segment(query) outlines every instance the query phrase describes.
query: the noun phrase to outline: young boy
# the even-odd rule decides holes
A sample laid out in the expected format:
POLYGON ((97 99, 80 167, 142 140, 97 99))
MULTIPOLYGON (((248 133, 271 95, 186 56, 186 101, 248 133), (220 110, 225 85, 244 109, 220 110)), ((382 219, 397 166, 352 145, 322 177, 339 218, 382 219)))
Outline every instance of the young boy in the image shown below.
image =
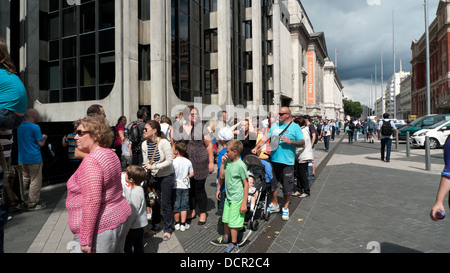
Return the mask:
POLYGON ((240 158, 240 153, 243 148, 242 142, 238 140, 233 140, 227 143, 227 152, 222 158, 220 170, 219 184, 217 188, 216 197, 220 201, 220 187, 225 182, 226 197, 224 207, 222 218, 224 225, 225 238, 228 238, 229 243, 225 249, 225 253, 238 252, 238 243, 242 245, 248 237, 250 231, 249 231, 244 227, 245 213, 247 210, 247 203, 249 187, 248 180, 247 168, 245 164, 240 158))
POLYGON ((126 198, 132 209, 132 214, 128 220, 130 224, 130 229, 127 235, 124 250, 125 253, 133 253, 132 249, 134 246, 134 253, 144 253, 144 245, 143 241, 144 235, 144 227, 148 225, 146 209, 146 203, 143 188, 140 186, 141 182, 145 180, 146 176, 146 169, 136 165, 131 165, 126 168, 126 174, 125 179, 130 185, 131 190, 125 192, 126 198))
POLYGON ((173 210, 174 212, 175 230, 186 231, 190 226, 186 223, 187 213, 189 210, 189 196, 190 180, 194 175, 193 167, 191 161, 184 157, 187 150, 187 145, 179 141, 175 146, 174 155, 175 153, 176 157, 173 161, 173 164, 175 172, 176 182, 174 185, 175 197, 173 210), (180 217, 181 219, 181 225, 180 222, 180 217))

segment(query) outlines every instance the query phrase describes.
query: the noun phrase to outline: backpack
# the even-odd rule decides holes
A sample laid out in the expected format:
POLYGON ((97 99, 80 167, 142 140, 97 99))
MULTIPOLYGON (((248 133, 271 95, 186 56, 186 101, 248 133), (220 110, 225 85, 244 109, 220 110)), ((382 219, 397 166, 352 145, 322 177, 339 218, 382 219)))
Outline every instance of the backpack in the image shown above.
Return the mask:
POLYGON ((370 121, 368 125, 368 129, 371 131, 373 131, 375 127, 374 122, 372 121, 370 121))
POLYGON ((355 128, 355 124, 354 123, 350 121, 348 125, 348 126, 350 130, 354 130, 355 128))
POLYGON ((140 130, 139 125, 141 122, 142 121, 133 121, 128 127, 128 135, 129 139, 133 146, 140 143, 142 138, 140 130))
POLYGON ((390 123, 390 121, 384 120, 383 119, 383 123, 381 129, 381 135, 386 136, 391 136, 393 133, 393 129, 390 123))

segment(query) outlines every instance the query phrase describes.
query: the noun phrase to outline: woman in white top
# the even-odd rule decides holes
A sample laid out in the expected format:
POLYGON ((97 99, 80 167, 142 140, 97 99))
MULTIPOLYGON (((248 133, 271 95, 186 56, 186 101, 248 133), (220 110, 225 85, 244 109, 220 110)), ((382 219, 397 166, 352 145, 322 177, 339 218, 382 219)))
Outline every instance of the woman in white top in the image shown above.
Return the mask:
POLYGON ((162 115, 164 116, 161 116, 160 126, 161 128, 161 132, 164 134, 171 144, 172 146, 173 141, 172 124, 171 120, 166 115, 162 115))
POLYGON ((160 124, 154 120, 146 122, 144 129, 144 137, 145 141, 142 143, 143 163, 143 167, 150 171, 151 173, 150 183, 155 190, 158 198, 152 210, 152 229, 148 235, 152 236, 158 232, 161 218, 160 210, 160 206, 162 206, 164 215, 164 240, 169 240, 171 235, 173 219, 172 196, 172 189, 175 182, 175 176, 173 166, 173 158, 172 149, 170 143, 161 131, 160 124))

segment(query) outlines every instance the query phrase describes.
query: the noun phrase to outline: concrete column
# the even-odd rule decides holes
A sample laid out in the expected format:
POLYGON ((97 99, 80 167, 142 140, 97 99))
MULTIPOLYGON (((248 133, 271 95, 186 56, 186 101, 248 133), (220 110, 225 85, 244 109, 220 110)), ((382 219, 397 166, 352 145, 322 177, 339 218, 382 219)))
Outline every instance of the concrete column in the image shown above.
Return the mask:
POLYGON ((253 105, 256 110, 262 103, 262 97, 263 84, 262 65, 262 61, 265 56, 262 56, 262 31, 268 31, 262 28, 262 22, 261 13, 262 9, 260 0, 252 0, 252 46, 253 62, 252 66, 253 74, 253 105))
POLYGON ((218 63, 219 67, 218 71, 219 75, 219 86, 218 90, 219 94, 219 105, 232 105, 231 90, 231 22, 231 10, 230 1, 217 1, 218 9, 217 14, 217 18, 222 18, 220 19, 221 23, 218 26, 218 63))
POLYGON ((276 108, 281 106, 281 68, 280 59, 281 61, 280 45, 281 23, 281 10, 279 2, 282 0, 275 0, 272 6, 273 18, 273 70, 274 92, 274 107, 276 108))

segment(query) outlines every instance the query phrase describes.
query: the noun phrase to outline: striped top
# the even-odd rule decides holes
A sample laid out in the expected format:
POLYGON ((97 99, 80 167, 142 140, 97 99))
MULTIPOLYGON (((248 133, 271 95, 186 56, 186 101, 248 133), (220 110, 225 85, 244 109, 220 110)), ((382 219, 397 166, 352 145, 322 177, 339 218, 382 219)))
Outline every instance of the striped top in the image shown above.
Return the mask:
POLYGON ((116 154, 111 149, 103 148, 99 148, 86 156, 77 170, 67 182, 67 194, 66 207, 68 211, 68 221, 70 229, 75 236, 79 236, 81 245, 92 245, 93 240, 95 235, 107 230, 114 229, 126 221, 131 214, 131 210, 130 206, 122 194, 123 192, 121 181, 121 164, 116 154))
POLYGON ((73 162, 77 162, 81 160, 77 158, 75 156, 75 149, 77 146, 75 138, 76 134, 75 133, 71 133, 66 136, 65 142, 68 146, 68 154, 69 160, 73 162))
MULTIPOLYGON (((149 161, 150 162, 152 158, 156 148, 157 142, 153 142, 153 143, 147 141, 147 153, 149 161)), ((160 161, 160 154, 158 149, 157 149, 154 157, 152 163, 153 165, 156 162, 160 161)))

